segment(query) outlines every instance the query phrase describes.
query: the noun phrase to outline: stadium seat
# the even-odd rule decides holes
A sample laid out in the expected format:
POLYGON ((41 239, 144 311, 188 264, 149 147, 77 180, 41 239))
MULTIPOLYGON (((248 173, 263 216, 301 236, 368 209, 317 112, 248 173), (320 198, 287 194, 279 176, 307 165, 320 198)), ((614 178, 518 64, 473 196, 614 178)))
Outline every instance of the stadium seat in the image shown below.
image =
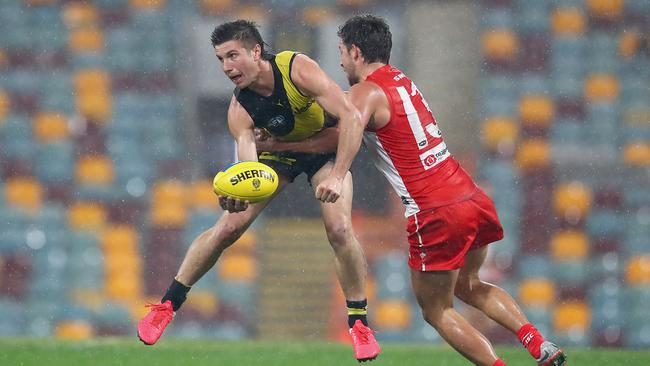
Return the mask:
POLYGON ((591 190, 581 182, 576 181, 568 183, 560 184, 556 187, 553 200, 556 213, 562 217, 572 216, 573 217, 584 218, 589 212, 591 206, 592 196, 591 190))
POLYGON ((131 253, 127 252, 109 253, 105 253, 105 272, 107 276, 118 276, 122 273, 139 273, 142 269, 142 262, 137 252, 131 253))
POLYGON ((130 7, 134 10, 139 11, 143 11, 148 10, 146 11, 163 10, 166 5, 166 0, 129 0, 130 7))
POLYGON ((485 146, 492 151, 507 152, 513 150, 519 133, 518 125, 512 120, 507 118, 501 118, 497 117, 487 119, 483 124, 483 126, 481 135, 485 146))
POLYGON ((184 206, 186 202, 187 196, 186 188, 183 182, 179 180, 164 180, 156 183, 153 188, 152 197, 152 201, 153 206, 165 204, 179 206, 184 206))
POLYGON ((1 47, 0 48, 0 69, 1 69, 5 68, 8 64, 8 60, 6 51, 1 47))
POLYGON ((86 27, 72 30, 70 35, 69 46, 70 50, 74 53, 79 53, 102 52, 104 49, 104 37, 102 32, 99 28, 91 27, 86 27))
POLYGON ((154 204, 151 209, 151 222, 154 226, 162 228, 176 228, 180 229, 184 227, 187 221, 188 210, 186 205, 182 204, 159 202, 161 203, 154 204))
POLYGON ((641 35, 638 31, 630 30, 626 30, 621 33, 619 41, 619 55, 624 59, 629 59, 635 56, 638 52, 639 48, 641 44, 641 35))
POLYGON ((199 6, 204 15, 215 16, 221 15, 225 12, 231 9, 233 5, 234 0, 200 0, 199 6))
POLYGON ((603 240, 618 240, 624 236, 625 232, 625 221, 623 216, 613 209, 597 209, 592 211, 587 219, 587 231, 592 238, 603 240))
POLYGON ((104 123, 111 119, 112 107, 112 99, 110 94, 100 93, 95 93, 91 94, 78 94, 76 97, 76 104, 81 115, 95 122, 104 123))
POLYGON ((207 291, 193 291, 192 294, 184 305, 184 309, 192 309, 199 312, 203 317, 208 318, 212 318, 218 313, 220 304, 219 299, 214 293, 207 291))
POLYGON ((301 17, 302 21, 306 24, 313 27, 317 27, 321 26, 333 17, 333 12, 331 8, 326 6, 315 5, 311 5, 305 7, 302 12, 301 17))
POLYGON ((557 8, 553 13, 551 17, 551 27, 555 36, 570 36, 581 35, 585 33, 587 26, 587 22, 583 13, 580 9, 574 8, 557 8))
POLYGON ((193 183, 189 188, 190 200, 190 207, 196 209, 205 209, 212 210, 220 207, 216 196, 213 191, 213 186, 211 181, 207 180, 202 180, 193 183))
POLYGON ((139 240, 138 234, 134 228, 126 225, 119 225, 117 226, 109 226, 103 232, 101 239, 101 246, 105 252, 118 253, 127 250, 137 249, 139 240))
POLYGON ((109 298, 120 300, 130 300, 140 298, 142 293, 142 282, 140 277, 132 273, 127 273, 123 272, 118 275, 110 276, 106 279, 106 293, 109 298))
POLYGON ((555 261, 578 260, 585 260, 589 254, 589 242, 587 236, 582 232, 570 230, 560 232, 556 233, 553 237, 550 245, 551 253, 555 261))
POLYGON ((523 281, 522 282, 519 288, 519 299, 524 306, 533 307, 550 307, 555 303, 556 297, 556 289, 553 282, 545 278, 530 278, 523 281))
POLYGON ((59 113, 45 112, 41 112, 34 118, 33 123, 34 125, 33 130, 35 137, 39 142, 44 143, 56 142, 68 138, 68 124, 66 118, 59 113))
POLYGON ((11 206, 23 209, 31 213, 36 213, 41 207, 43 200, 43 189, 38 181, 31 177, 15 177, 7 180, 5 184, 5 201, 11 206))
POLYGON ((381 332, 400 331, 404 331, 411 325, 412 317, 410 304, 403 300, 379 300, 374 306, 374 312, 373 323, 381 332))
POLYGON ((586 302, 579 301, 567 301, 557 305, 554 312, 553 321, 553 325, 555 332, 569 332, 573 330, 588 331, 591 325, 591 310, 586 302))
POLYGON ((107 214, 106 210, 102 204, 97 202, 76 202, 69 207, 67 215, 69 227, 75 231, 87 231, 96 232, 104 228, 107 223, 107 214))
POLYGON ((78 183, 82 185, 90 185, 107 186, 112 183, 114 176, 114 170, 112 161, 108 157, 100 155, 95 156, 91 155, 88 155, 78 158, 75 175, 78 183))
POLYGON ((253 282, 257 277, 257 265, 255 259, 250 255, 232 253, 226 252, 221 258, 218 264, 218 272, 220 280, 229 281, 234 281, 253 282))
POLYGON ((619 20, 623 15, 625 0, 587 0, 586 3, 588 9, 590 13, 593 17, 602 19, 611 20, 619 20))
POLYGON ((618 99, 620 88, 619 83, 616 77, 612 75, 602 74, 595 74, 587 77, 585 81, 584 90, 585 99, 590 102, 611 102, 618 99))
POLYGON ((75 148, 72 142, 67 140, 61 142, 38 145, 32 162, 35 174, 43 184, 48 186, 52 185, 65 184, 71 183, 74 178, 74 162, 75 148))
POLYGON ((68 2, 63 6, 62 13, 62 18, 68 28, 73 29, 92 26, 98 23, 99 18, 99 14, 96 8, 92 3, 82 2, 68 2))
POLYGON ((633 143, 629 144, 624 147, 623 156, 623 161, 628 165, 638 167, 646 167, 650 166, 650 143, 647 142, 643 143, 639 142, 640 143, 633 143))
POLYGON ((72 320, 68 321, 64 321, 60 323, 56 326, 55 334, 56 338, 61 339, 78 341, 90 339, 94 337, 94 330, 91 324, 86 321, 80 320, 72 320))
POLYGON ((519 110, 520 117, 524 126, 547 128, 550 125, 554 118, 555 112, 555 107, 551 98, 545 95, 525 95, 520 99, 519 110))
POLYGON ((531 171, 549 166, 551 156, 549 146, 547 141, 539 139, 530 139, 528 140, 522 141, 516 152, 515 161, 519 168, 525 171, 531 171))
POLYGON ((496 8, 487 8, 480 18, 481 24, 482 29, 510 29, 515 26, 514 13, 510 10, 512 9, 495 7, 496 8))
POLYGON ((629 259, 626 265, 626 270, 625 274, 627 283, 632 286, 646 286, 650 285, 650 254, 642 254, 633 257, 629 259))
POLYGON ((492 61, 509 61, 514 59, 517 55, 519 44, 518 38, 514 32, 508 29, 487 30, 482 36, 482 48, 485 58, 492 61))
POLYGON ((74 85, 75 89, 78 94, 91 94, 109 92, 111 87, 110 75, 106 71, 99 69, 85 69, 74 74, 74 85))
POLYGON ((9 97, 5 91, 1 89, 0 90, 0 128, 3 124, 3 123, 8 115, 10 110, 10 101, 9 97))

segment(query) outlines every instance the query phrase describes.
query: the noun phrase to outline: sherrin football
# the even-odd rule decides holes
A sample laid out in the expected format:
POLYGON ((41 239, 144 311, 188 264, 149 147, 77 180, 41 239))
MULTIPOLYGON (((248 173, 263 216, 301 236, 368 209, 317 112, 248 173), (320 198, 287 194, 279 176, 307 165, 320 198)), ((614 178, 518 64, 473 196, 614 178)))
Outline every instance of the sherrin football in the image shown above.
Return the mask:
POLYGON ((269 198, 276 190, 278 186, 278 175, 272 168, 260 162, 247 161, 243 161, 231 165, 224 170, 219 172, 214 178, 213 183, 214 192, 218 195, 231 197, 252 202, 258 202, 269 198))

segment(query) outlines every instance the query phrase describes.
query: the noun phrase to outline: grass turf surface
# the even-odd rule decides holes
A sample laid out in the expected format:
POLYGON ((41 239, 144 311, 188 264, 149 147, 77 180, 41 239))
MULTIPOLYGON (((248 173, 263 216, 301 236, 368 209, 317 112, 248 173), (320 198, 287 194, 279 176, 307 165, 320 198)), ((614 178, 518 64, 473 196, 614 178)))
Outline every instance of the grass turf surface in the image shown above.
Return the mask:
MULTIPOLYGON (((0 339, 0 366, 26 366, 30 365, 47 366, 110 365, 122 366, 207 365, 214 366, 229 365, 246 366, 250 365, 281 366, 356 365, 350 346, 321 342, 269 342, 249 341, 233 342, 197 340, 164 340, 152 347, 145 347, 137 339, 107 338, 88 341, 60 341, 49 339, 0 339)), ((417 344, 384 344, 382 354, 375 362, 363 364, 368 366, 407 365, 456 366, 471 364, 446 346, 417 344)), ((611 349, 568 349, 568 366, 609 366, 613 365, 640 366, 650 366, 650 351, 617 350, 611 349)), ((510 365, 536 365, 523 349, 502 347, 497 349, 498 354, 510 365)))

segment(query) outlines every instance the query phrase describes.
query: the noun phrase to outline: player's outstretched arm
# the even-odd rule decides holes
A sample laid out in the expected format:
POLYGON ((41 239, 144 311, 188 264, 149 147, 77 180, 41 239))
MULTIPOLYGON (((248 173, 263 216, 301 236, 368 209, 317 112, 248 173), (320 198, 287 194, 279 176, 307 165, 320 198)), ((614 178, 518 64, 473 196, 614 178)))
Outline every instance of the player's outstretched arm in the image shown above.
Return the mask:
POLYGON ((257 161, 257 150, 255 145, 254 126, 253 121, 249 114, 233 96, 230 103, 228 111, 228 126, 237 146, 237 157, 239 161, 257 161))
MULTIPOLYGON (((237 148, 237 159, 240 161, 258 161, 254 134, 254 124, 250 116, 243 107, 239 104, 233 95, 228 111, 228 126, 230 131, 236 142, 237 148)), ((231 197, 219 196, 219 201, 220 205, 223 209, 232 213, 244 211, 248 208, 248 201, 242 201, 231 197)))

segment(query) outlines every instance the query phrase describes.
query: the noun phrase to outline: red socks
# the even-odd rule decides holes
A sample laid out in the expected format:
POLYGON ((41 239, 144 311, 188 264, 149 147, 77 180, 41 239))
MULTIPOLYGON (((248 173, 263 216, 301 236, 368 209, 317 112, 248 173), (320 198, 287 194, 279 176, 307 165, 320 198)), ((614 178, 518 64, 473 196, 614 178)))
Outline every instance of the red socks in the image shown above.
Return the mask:
POLYGON ((499 359, 492 365, 495 366, 507 366, 503 360, 499 359))
POLYGON ((538 331, 532 324, 528 323, 521 327, 517 334, 519 340, 525 348, 526 348, 533 358, 538 359, 540 356, 540 347, 544 340, 544 339, 538 331))

